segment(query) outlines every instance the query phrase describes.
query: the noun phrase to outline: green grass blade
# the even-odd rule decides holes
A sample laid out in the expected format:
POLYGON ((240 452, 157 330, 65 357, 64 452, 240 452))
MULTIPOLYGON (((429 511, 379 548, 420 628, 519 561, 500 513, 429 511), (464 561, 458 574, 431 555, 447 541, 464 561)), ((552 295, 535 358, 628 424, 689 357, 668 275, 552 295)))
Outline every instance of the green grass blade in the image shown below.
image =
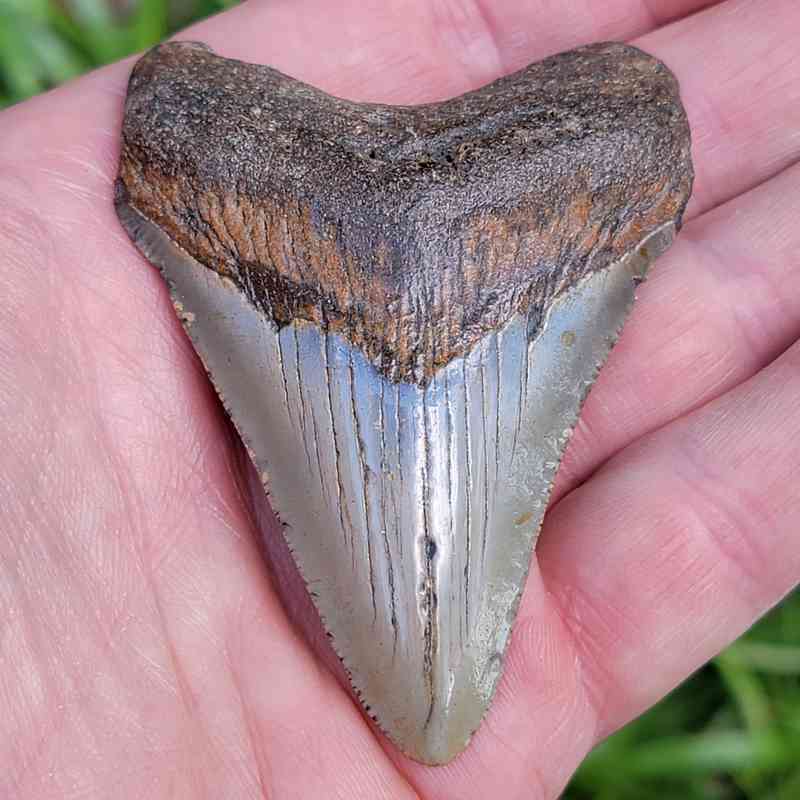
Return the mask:
POLYGON ((164 0, 139 0, 137 8, 131 20, 132 39, 135 50, 142 50, 152 46, 167 36, 168 32, 168 3, 164 0))
POLYGON ((791 773, 782 784, 776 794, 775 800, 797 800, 800 796, 800 768, 791 773))
POLYGON ((95 65, 106 64, 126 56, 134 49, 130 33, 117 25, 111 10, 110 4, 104 0, 69 0, 66 6, 72 20, 78 27, 81 32, 81 44, 95 65))
POLYGON ((72 13, 73 18, 81 25, 94 30, 111 27, 114 23, 114 20, 110 4, 104 0, 67 0, 66 4, 68 8, 72 13))
POLYGON ((772 712, 769 698, 757 675, 740 661, 731 651, 725 651, 715 659, 715 664, 724 682, 728 688, 736 703, 741 715, 748 729, 753 732, 762 731, 768 728, 772 722, 772 712))
POLYGON ((775 675, 794 676, 800 676, 800 647, 796 646, 743 640, 731 646, 727 652, 728 656, 740 664, 757 671, 775 675))
POLYGON ((24 17, 30 20, 41 22, 45 20, 47 16, 49 8, 52 4, 51 0, 0 0, 0 14, 9 14, 20 18, 24 17))
POLYGON ((23 19, 13 14, 0 14, 0 74, 13 102, 29 97, 46 88, 42 75, 41 66, 31 45, 31 26, 23 19))
POLYGON ((83 73, 90 65, 66 42, 55 34, 51 29, 41 27, 31 42, 31 46, 39 61, 48 84, 53 86, 71 79, 83 73))
POLYGON ((602 764, 602 758, 589 757, 581 769, 581 782, 604 784, 642 779, 675 778, 751 770, 783 769, 795 767, 800 761, 800 741, 789 742, 771 733, 755 735, 734 731, 718 733, 668 737, 630 749, 624 759, 614 759, 612 764, 602 764))

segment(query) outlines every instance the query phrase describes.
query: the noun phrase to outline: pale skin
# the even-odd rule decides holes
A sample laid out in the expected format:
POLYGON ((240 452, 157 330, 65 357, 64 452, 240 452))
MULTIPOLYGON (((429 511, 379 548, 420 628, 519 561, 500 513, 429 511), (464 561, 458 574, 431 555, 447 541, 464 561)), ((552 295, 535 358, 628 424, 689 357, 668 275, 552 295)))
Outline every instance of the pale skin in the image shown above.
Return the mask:
POLYGON ((270 64, 331 92, 355 99, 410 103, 442 98, 467 90, 548 54, 597 39, 627 39, 666 61, 680 80, 693 131, 697 179, 684 230, 674 248, 660 260, 604 372, 590 395, 565 459, 532 568, 496 700, 468 751, 445 768, 425 768, 402 757, 369 727, 346 691, 290 622, 262 554, 243 453, 170 306, 164 284, 122 233, 111 206, 128 61, 0 114, 0 628, 0 796, 19 798, 437 798, 555 798, 592 745, 645 709, 746 629, 800 580, 800 119, 800 7, 795 0, 551 2, 547 0, 253 0, 190 31, 223 55, 270 64))

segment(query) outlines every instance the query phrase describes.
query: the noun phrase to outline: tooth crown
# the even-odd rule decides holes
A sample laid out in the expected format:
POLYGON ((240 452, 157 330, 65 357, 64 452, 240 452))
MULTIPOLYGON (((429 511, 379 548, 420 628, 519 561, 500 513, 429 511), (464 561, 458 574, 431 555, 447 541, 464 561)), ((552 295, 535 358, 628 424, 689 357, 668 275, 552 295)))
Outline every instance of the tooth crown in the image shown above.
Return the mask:
POLYGON ((691 180, 688 128, 674 78, 660 62, 629 46, 607 42, 549 58, 476 91, 442 103, 411 107, 358 104, 335 98, 268 68, 220 58, 203 46, 183 43, 158 46, 136 65, 127 98, 119 192, 207 267, 233 279, 254 303, 281 326, 299 318, 342 334, 390 378, 425 384, 438 369, 519 312, 530 309, 533 323, 540 318, 552 299, 589 272, 608 266, 666 220, 679 218, 688 198, 691 180))
POLYGON ((546 60, 461 98, 417 108, 360 105, 333 98, 269 69, 218 58, 200 44, 174 44, 157 47, 134 68, 128 95, 116 203, 119 219, 143 254, 162 271, 184 325, 267 487, 291 551, 359 698, 389 737, 409 756, 430 764, 444 763, 464 749, 491 701, 557 466, 586 395, 615 340, 651 262, 671 244, 692 185, 688 129, 674 80, 664 66, 637 50, 616 44, 594 45, 546 60))

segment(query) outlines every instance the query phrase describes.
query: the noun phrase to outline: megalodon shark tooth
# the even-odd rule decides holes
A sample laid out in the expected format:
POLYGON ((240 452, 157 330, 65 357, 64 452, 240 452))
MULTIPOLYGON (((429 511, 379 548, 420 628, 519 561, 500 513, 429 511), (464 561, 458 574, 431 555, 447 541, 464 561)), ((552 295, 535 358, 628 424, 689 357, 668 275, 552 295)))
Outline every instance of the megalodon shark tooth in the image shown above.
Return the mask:
POLYGON ((116 205, 121 222, 141 252, 162 271, 181 319, 266 486, 293 556, 364 708, 404 753, 427 764, 445 763, 464 749, 491 702, 554 477, 584 399, 619 333, 650 263, 672 243, 691 191, 690 136, 676 81, 664 65, 633 47, 612 43, 588 46, 541 61, 479 90, 439 103, 405 108, 340 100, 268 68, 220 58, 203 45, 172 42, 149 51, 134 68, 127 95, 116 205))

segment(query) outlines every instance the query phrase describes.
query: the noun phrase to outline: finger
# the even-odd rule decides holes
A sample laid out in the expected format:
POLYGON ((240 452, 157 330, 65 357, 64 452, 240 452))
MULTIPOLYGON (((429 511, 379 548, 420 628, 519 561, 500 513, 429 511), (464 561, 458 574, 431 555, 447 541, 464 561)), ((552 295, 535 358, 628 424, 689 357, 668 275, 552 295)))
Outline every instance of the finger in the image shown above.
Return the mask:
POLYGON ((467 757, 434 772, 412 766, 409 771, 414 784, 438 798, 457 800, 466 786, 485 787, 488 773, 501 796, 545 798, 556 797, 592 745, 651 704, 736 637, 800 580, 800 552, 796 539, 800 523, 800 500, 794 481, 800 457, 800 343, 768 369, 719 400, 629 448, 600 471, 594 479, 573 492, 549 514, 515 625, 503 677, 490 713, 475 737, 467 757), (492 772, 491 764, 504 763, 504 770, 492 772))
POLYGON ((696 175, 693 197, 687 212, 687 219, 695 216, 775 175, 800 158, 800 47, 800 5, 794 0, 773 0, 769 3, 759 3, 748 0, 729 0, 649 34, 636 41, 637 45, 664 60, 676 72, 690 119, 696 175))
MULTIPOLYGON (((657 4, 640 0, 607 0, 600 9, 588 0, 575 3, 554 5, 548 0, 431 0, 345 0, 334 5, 325 0, 306 0, 301 15, 288 3, 250 3, 238 10, 241 16, 229 15, 225 21, 241 35, 242 22, 267 34, 237 41, 242 51, 235 55, 258 62, 266 61, 295 76, 334 93, 344 94, 352 99, 404 103, 415 103, 455 95, 555 52, 601 39, 626 40, 715 2, 711 0, 666 0, 657 4)), ((220 42, 230 41, 219 28, 220 42)))
POLYGON ((747 379, 797 337, 799 308, 792 300, 799 280, 794 255, 784 241, 800 245, 795 221, 800 207, 800 170, 788 167, 771 182, 768 176, 800 156, 800 138, 794 133, 800 126, 800 62, 794 44, 800 31, 800 8, 793 3, 774 2, 771 15, 760 16, 758 4, 728 2, 651 34, 639 43, 668 59, 680 76, 693 129, 698 177, 696 192, 688 217, 747 185, 765 183, 711 215, 686 225, 673 250, 658 263, 614 353, 589 397, 559 473, 554 500, 580 483, 603 461, 633 440, 747 379), (701 63, 690 57, 694 51, 703 53, 701 63))
POLYGON ((539 554, 539 564, 563 618, 573 632, 590 695, 602 712, 605 733, 645 708, 745 630, 758 617, 785 595, 800 579, 800 495, 796 490, 800 453, 800 346, 799 342, 758 375, 722 397, 628 448, 589 481, 558 504, 549 518, 539 554))
POLYGON ((559 473, 554 500, 585 479, 599 464, 640 436, 713 399, 753 375, 800 336, 800 272, 797 268, 797 254, 800 249, 800 165, 796 165, 765 184, 688 224, 670 252, 659 263, 652 278, 640 291, 640 298, 622 338, 589 397, 559 473))
POLYGON ((460 30, 459 20, 470 20, 479 13, 497 48, 501 70, 481 76, 485 80, 493 79, 498 74, 521 69, 533 60, 593 41, 614 40, 629 40, 716 3, 721 0, 668 0, 659 2, 620 0, 611 0, 599 5, 588 0, 555 4, 550 0, 524 0, 518 3, 511 0, 441 0, 437 5, 444 8, 442 28, 460 30))
MULTIPOLYGON (((303 80, 354 99, 410 103, 457 94, 550 53, 602 38, 627 39, 710 4, 713 0, 666 0, 653 12, 653 4, 639 0, 611 0, 600 13, 588 2, 554 10, 547 0, 527 0, 523 3, 495 0, 391 0, 350 0, 334 5, 324 0, 306 0, 301 5, 252 1, 192 27, 181 36, 201 38, 229 57, 269 63, 303 80)), ((49 95, 18 106, 3 115, 6 153, 12 153, 15 143, 30 153, 36 146, 51 143, 55 134, 64 145, 98 144, 103 164, 114 159, 113 137, 120 113, 120 98, 129 66, 127 62, 113 66, 49 95), (56 108, 63 123, 56 130, 38 125, 44 102, 51 114, 56 108)))

